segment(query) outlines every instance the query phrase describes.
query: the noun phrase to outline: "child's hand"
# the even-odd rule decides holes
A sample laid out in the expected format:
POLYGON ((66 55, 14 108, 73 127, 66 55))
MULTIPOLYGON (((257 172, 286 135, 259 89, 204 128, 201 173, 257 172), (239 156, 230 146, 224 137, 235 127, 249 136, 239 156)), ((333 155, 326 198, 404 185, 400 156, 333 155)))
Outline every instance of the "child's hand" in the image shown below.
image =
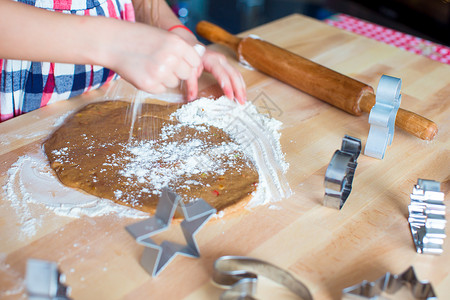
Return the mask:
MULTIPOLYGON (((235 99, 242 104, 246 102, 246 88, 245 83, 240 72, 228 63, 227 59, 223 54, 210 50, 206 49, 206 50, 201 59, 202 63, 198 69, 197 68, 196 76, 191 76, 189 80, 186 81, 187 89, 187 96, 188 102, 197 99, 198 89, 198 79, 204 70, 211 73, 219 83, 225 95, 230 99, 235 99)), ((182 28, 173 30, 172 32, 178 35, 188 42, 191 46, 197 44, 198 42, 195 36, 182 28)))
POLYGON ((178 86, 181 80, 192 82, 197 80, 197 74, 198 70, 201 66, 201 58, 192 46, 176 35, 160 29, 139 23, 132 23, 120 22, 121 27, 115 28, 119 31, 113 39, 115 44, 106 56, 108 61, 105 65, 111 68, 121 76, 139 89, 143 90, 150 93, 162 93, 168 88, 173 88, 178 86))
POLYGON ((223 54, 209 50, 207 49, 202 57, 202 61, 204 69, 212 74, 216 79, 219 83, 225 95, 230 99, 237 99, 238 103, 244 104, 246 100, 246 88, 245 83, 240 72, 233 67, 228 63, 227 58, 223 54))
POLYGON ((229 64, 225 56, 217 52, 215 52, 207 49, 202 57, 202 64, 197 71, 196 76, 191 76, 189 80, 186 81, 187 95, 188 102, 197 99, 198 89, 198 79, 203 71, 203 69, 211 73, 219 83, 225 95, 230 99, 235 99, 242 104, 246 102, 246 90, 245 83, 240 72, 238 71, 229 64))

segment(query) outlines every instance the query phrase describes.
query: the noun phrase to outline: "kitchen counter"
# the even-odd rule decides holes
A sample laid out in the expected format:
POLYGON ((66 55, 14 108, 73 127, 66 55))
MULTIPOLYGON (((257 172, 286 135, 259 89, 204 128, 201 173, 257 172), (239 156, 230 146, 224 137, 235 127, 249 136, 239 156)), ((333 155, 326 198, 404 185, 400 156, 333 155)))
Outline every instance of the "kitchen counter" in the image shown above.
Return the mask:
MULTIPOLYGON (((106 88, 90 92, 69 101, 59 102, 0 124, 0 180, 5 188, 0 195, 0 299, 18 299, 25 291, 23 280, 27 258, 36 258, 58 262, 75 299, 218 299, 222 290, 211 283, 212 264, 221 255, 240 255, 258 258, 286 269, 308 286, 315 299, 340 299, 342 289, 365 280, 375 280, 387 272, 400 273, 413 265, 420 280, 430 280, 440 300, 450 298, 450 239, 444 241, 444 253, 439 256, 416 254, 408 223, 409 196, 418 178, 431 179, 441 182, 441 190, 446 193, 447 219, 450 206, 447 199, 450 189, 450 66, 333 27, 301 15, 292 15, 241 34, 253 33, 272 43, 373 86, 375 90, 382 74, 402 78, 402 108, 413 111, 437 123, 439 131, 433 141, 423 141, 397 128, 391 147, 387 147, 385 159, 379 160, 360 154, 353 184, 353 190, 341 211, 323 206, 324 175, 334 151, 340 148, 344 134, 360 138, 364 149, 369 130, 368 114, 358 117, 350 115, 263 74, 240 65, 230 51, 218 45, 208 46, 225 54, 242 73, 248 88, 248 99, 283 123, 281 145, 290 167, 286 176, 294 194, 287 199, 211 220, 196 236, 201 254, 199 259, 177 256, 158 277, 152 278, 138 265, 142 249, 123 228, 136 219, 113 216, 70 218, 56 215, 39 205, 30 206, 28 212, 15 205, 7 191, 8 172, 19 157, 39 150, 42 143, 63 116, 91 102, 103 100, 106 88), (27 235, 23 234, 25 222, 35 223, 35 231, 27 235)), ((266 299, 278 297, 284 292, 281 288, 264 283, 260 286, 266 299)), ((218 90, 209 76, 201 78, 202 95, 217 94, 218 90)))

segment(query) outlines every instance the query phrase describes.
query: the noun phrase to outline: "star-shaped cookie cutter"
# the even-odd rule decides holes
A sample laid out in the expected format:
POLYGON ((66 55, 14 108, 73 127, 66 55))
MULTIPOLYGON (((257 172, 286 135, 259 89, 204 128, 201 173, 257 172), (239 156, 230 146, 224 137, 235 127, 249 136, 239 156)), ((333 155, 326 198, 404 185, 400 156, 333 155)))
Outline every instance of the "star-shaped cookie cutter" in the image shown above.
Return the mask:
POLYGON ((28 259, 27 263, 25 279, 25 283, 28 296, 28 299, 33 300, 53 299, 70 300, 69 296, 70 294, 70 287, 65 286, 65 275, 59 271, 57 263, 38 259, 28 259))
POLYGON ((389 294, 395 294, 403 285, 409 286, 414 298, 422 300, 437 300, 437 297, 431 284, 427 281, 420 281, 415 274, 414 268, 411 266, 405 271, 398 275, 387 272, 385 275, 372 282, 365 280, 358 284, 344 289, 342 291, 343 299, 380 299, 376 296, 380 296, 383 291, 389 294))
POLYGON ((213 281, 217 284, 228 288, 220 297, 221 300, 255 299, 253 296, 255 295, 258 275, 264 276, 269 279, 284 286, 294 294, 305 300, 311 300, 313 299, 308 288, 302 282, 298 280, 288 272, 276 266, 264 261, 254 258, 238 256, 224 256, 217 259, 214 264, 213 281))
POLYGON ((398 110, 400 106, 401 100, 400 87, 401 89, 401 79, 385 75, 383 75, 380 80, 377 88, 376 99, 376 103, 372 108, 369 117, 370 129, 365 148, 365 155, 383 160, 387 146, 392 144, 395 127, 395 121, 398 110))
POLYGON ((126 226, 126 230, 133 236, 138 243, 146 247, 141 257, 141 265, 147 272, 153 276, 157 276, 174 258, 178 254, 190 257, 200 257, 199 249, 194 236, 216 211, 216 210, 201 198, 192 203, 184 204, 180 196, 167 188, 163 188, 157 207, 155 215, 148 219, 126 226), (184 219, 181 223, 182 231, 187 245, 183 245, 168 241, 164 241, 159 245, 149 237, 168 229, 176 210, 183 215, 184 219))
POLYGON ((361 143, 360 139, 345 135, 342 141, 341 150, 336 150, 329 164, 325 174, 324 187, 325 185, 324 205, 331 208, 340 209, 342 208, 351 192, 352 188, 353 179, 357 165, 357 159, 361 151, 361 143))
POLYGON ((409 212, 409 216, 408 220, 417 253, 432 254, 441 254, 443 251, 443 243, 446 236, 445 231, 446 222, 445 215, 444 193, 440 191, 440 183, 436 181, 430 180, 418 179, 418 183, 414 186, 412 194, 410 196, 411 202, 408 208, 409 212))

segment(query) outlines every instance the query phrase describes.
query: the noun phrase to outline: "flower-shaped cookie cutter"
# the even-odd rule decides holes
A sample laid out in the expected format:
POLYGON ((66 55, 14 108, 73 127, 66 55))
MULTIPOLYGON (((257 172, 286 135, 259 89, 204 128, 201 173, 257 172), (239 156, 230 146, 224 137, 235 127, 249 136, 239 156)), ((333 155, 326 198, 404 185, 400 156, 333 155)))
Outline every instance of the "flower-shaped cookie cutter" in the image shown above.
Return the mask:
POLYGON ((329 164, 325 174, 324 187, 325 185, 324 205, 330 207, 341 210, 351 192, 352 188, 353 179, 357 165, 357 159, 361 151, 361 143, 360 139, 345 135, 342 141, 341 150, 336 150, 329 164))
POLYGON ((398 275, 387 272, 387 273, 373 282, 367 281, 365 280, 358 284, 344 289, 342 291, 343 299, 379 299, 378 297, 383 292, 390 294, 394 294, 402 288, 402 286, 409 286, 414 298, 422 300, 438 300, 432 286, 428 281, 420 281, 415 274, 414 268, 411 266, 405 271, 398 275), (357 295, 357 298, 353 297, 357 295))
POLYGON ((254 258, 238 256, 224 256, 217 259, 214 264, 213 281, 217 284, 224 287, 229 287, 226 291, 222 293, 220 300, 254 299, 258 279, 258 275, 263 276, 271 280, 284 286, 294 294, 305 300, 311 300, 313 299, 308 288, 302 282, 298 280, 288 272, 276 266, 264 261, 254 258))
POLYGON ((411 202, 408 207, 409 213, 408 223, 409 221, 411 232, 417 253, 432 254, 441 254, 443 251, 443 243, 446 236, 445 231, 446 222, 445 215, 444 193, 440 191, 440 183, 436 181, 430 180, 418 179, 418 183, 414 186, 412 194, 410 196, 411 202))
POLYGON ((28 299, 32 300, 55 299, 65 300, 65 299, 69 300, 70 288, 65 285, 65 275, 59 271, 57 263, 36 259, 28 259, 27 262, 25 281, 28 297, 28 299))
POLYGON ((194 236, 216 211, 213 207, 203 200, 199 199, 192 203, 184 204, 180 196, 167 188, 163 188, 157 207, 155 215, 148 219, 126 226, 126 230, 133 236, 138 243, 146 247, 141 257, 141 265, 147 272, 153 276, 157 276, 175 257, 178 254, 185 256, 199 258, 200 254, 198 246, 194 236), (168 229, 172 220, 176 210, 183 215, 184 219, 181 223, 182 232, 186 241, 186 245, 179 244, 174 242, 164 241, 159 245, 150 237, 168 229))
POLYGON ((376 103, 372 108, 369 117, 370 129, 365 148, 364 154, 378 159, 383 159, 384 157, 387 146, 392 144, 395 127, 395 121, 398 110, 400 106, 401 100, 400 87, 401 89, 401 79, 385 75, 383 75, 379 82, 376 95, 376 103))

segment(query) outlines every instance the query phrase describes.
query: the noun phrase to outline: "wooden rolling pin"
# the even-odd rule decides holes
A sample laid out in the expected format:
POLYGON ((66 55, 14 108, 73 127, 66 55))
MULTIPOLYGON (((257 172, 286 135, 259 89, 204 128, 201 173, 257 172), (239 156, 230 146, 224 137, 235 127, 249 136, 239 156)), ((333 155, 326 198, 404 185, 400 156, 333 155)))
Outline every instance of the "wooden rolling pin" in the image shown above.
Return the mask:
MULTIPOLYGON (((363 112, 369 113, 376 102, 375 94, 373 88, 368 85, 332 70, 263 40, 251 37, 241 38, 235 36, 215 25, 206 21, 202 21, 197 24, 196 30, 199 35, 212 42, 224 45, 234 50, 239 60, 262 72, 343 110, 358 117, 363 112)), ((399 108, 396 119, 396 125, 406 131, 424 140, 432 140, 438 131, 437 126, 434 122, 412 112, 399 108)))

